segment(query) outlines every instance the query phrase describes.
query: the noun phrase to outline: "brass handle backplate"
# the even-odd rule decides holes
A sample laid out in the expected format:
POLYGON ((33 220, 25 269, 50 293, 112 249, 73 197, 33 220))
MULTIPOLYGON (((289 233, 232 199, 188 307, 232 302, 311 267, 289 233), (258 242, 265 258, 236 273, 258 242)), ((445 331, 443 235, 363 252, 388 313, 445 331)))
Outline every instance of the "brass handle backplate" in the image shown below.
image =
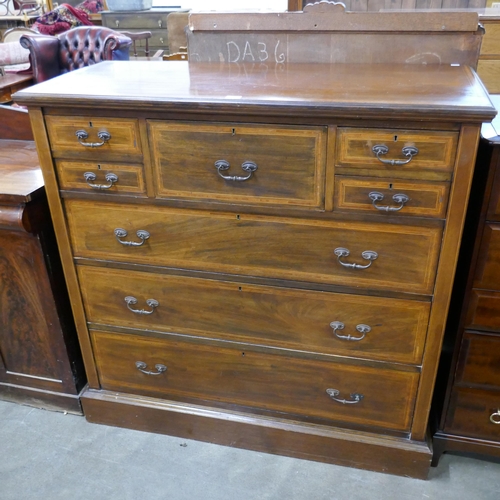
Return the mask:
POLYGON ((108 183, 107 185, 101 184, 93 184, 97 177, 95 173, 91 172, 85 172, 83 175, 85 180, 90 187, 97 190, 106 190, 111 188, 118 180, 118 176, 113 173, 106 173, 105 178, 108 183))
POLYGON ((150 232, 143 230, 138 230, 136 233, 137 237, 142 241, 137 242, 131 241, 123 241, 121 238, 127 237, 128 233, 125 229, 119 228, 114 229, 114 233, 117 239, 122 245, 129 246, 140 246, 144 245, 145 241, 150 238, 150 232))
POLYGON ((158 375, 167 371, 167 367, 165 365, 161 364, 155 364, 155 368, 157 371, 155 372, 147 370, 147 365, 146 363, 141 361, 137 361, 135 364, 137 369, 143 373, 147 375, 157 376, 158 375))
POLYGON ((94 148, 102 146, 111 139, 111 134, 106 131, 99 131, 97 134, 98 138, 102 141, 98 143, 86 142, 82 142, 89 138, 88 133, 84 130, 79 130, 74 133, 78 139, 79 143, 84 146, 94 148))
POLYGON ((220 177, 228 181, 235 181, 239 182, 249 180, 257 169, 257 165, 253 162, 249 161, 245 161, 241 166, 242 169, 249 174, 245 176, 228 176, 221 173, 230 169, 230 163, 225 160, 219 160, 215 162, 215 166, 220 177))
POLYGON ((359 341, 364 339, 367 333, 371 332, 371 327, 367 325, 363 324, 359 324, 355 327, 357 331, 363 335, 359 336, 351 336, 350 334, 346 335, 341 335, 337 332, 345 328, 345 324, 339 321, 330 322, 330 326, 333 330, 336 336, 340 339, 351 341, 359 341))
POLYGON ((350 400, 337 398, 337 396, 341 393, 338 390, 329 388, 326 391, 330 398, 335 401, 342 404, 356 404, 361 402, 361 401, 364 397, 364 395, 358 393, 354 393, 350 394, 350 400))
POLYGON ((392 196, 393 201, 399 204, 399 206, 383 206, 377 205, 377 201, 378 202, 384 199, 384 195, 379 192, 373 191, 368 194, 369 199, 372 201, 372 205, 379 211, 391 212, 400 211, 410 199, 406 194, 399 193, 392 196))
POLYGON ((500 409, 498 409, 498 410, 490 415, 490 421, 494 424, 500 425, 500 409))
POLYGON ((334 250, 334 253, 337 257, 340 264, 345 267, 355 269, 365 269, 371 266, 372 262, 377 259, 378 255, 377 252, 372 251, 368 250, 361 253, 362 258, 369 261, 369 264, 363 265, 352 263, 347 263, 342 261, 341 258, 350 256, 350 252, 347 248, 339 247, 334 250))
POLYGON ((146 303, 152 310, 137 309, 133 309, 130 305, 136 305, 139 301, 134 297, 128 296, 124 298, 126 303, 129 310, 136 314, 144 315, 148 315, 152 314, 159 305, 158 301, 154 299, 146 299, 146 303))
POLYGON ((402 148, 402 154, 408 158, 405 160, 392 160, 384 159, 379 156, 385 155, 389 152, 389 148, 383 144, 379 144, 372 147, 372 151, 380 162, 393 166, 398 166, 408 164, 419 151, 416 147, 412 146, 406 146, 402 148))

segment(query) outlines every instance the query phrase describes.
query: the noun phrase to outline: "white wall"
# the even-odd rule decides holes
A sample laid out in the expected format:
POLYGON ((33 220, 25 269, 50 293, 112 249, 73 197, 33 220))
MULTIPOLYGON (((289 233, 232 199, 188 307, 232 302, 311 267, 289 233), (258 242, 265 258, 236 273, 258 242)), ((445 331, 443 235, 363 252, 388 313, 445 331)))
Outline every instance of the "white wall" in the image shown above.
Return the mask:
POLYGON ((260 10, 283 11, 287 10, 288 2, 287 0, 208 0, 180 0, 176 2, 175 0, 167 2, 162 0, 163 4, 181 5, 184 8, 191 8, 192 10, 201 11, 215 10, 222 11, 255 10, 260 10))

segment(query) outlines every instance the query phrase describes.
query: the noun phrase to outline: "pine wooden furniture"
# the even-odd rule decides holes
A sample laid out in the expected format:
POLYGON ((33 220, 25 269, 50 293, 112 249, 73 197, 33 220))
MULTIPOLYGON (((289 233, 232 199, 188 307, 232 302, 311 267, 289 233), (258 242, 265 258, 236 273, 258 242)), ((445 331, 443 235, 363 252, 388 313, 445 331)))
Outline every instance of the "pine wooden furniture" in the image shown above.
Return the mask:
POLYGON ((0 235, 0 398, 7 400, 49 409, 63 410, 82 414, 78 396, 86 381, 68 297, 57 249, 34 142, 28 138, 31 132, 27 112, 0 107, 0 235))
MULTIPOLYGON (((496 113, 481 83, 467 65, 385 64, 276 63, 271 59, 264 63, 184 62, 107 62, 59 77, 16 94, 17 101, 29 107, 89 379, 82 401, 87 420, 416 477, 426 477, 432 455, 427 440, 427 420, 481 123, 496 113), (101 92, 88 94, 99 81, 101 92)), ((473 33, 478 19, 467 15, 454 25, 458 37, 473 33)), ((210 18, 192 16, 190 22, 194 34, 210 18)), ((269 31, 269 17, 263 14, 261 29, 269 31)), ((392 19, 371 24, 377 28, 393 23, 392 19)), ((215 17, 223 32, 227 19, 215 17)), ((255 33, 251 41, 258 47, 261 33, 255 33)), ((409 20, 412 31, 423 29, 409 20)), ((446 48, 435 49, 446 59, 446 48)), ((217 48, 213 39, 207 53, 217 48)))
POLYGON ((153 54, 160 50, 169 51, 169 43, 167 25, 167 18, 170 13, 179 11, 179 9, 167 8, 157 8, 146 11, 125 12, 107 11, 101 11, 102 25, 117 31, 134 32, 139 32, 150 31, 152 35, 146 48, 146 40, 139 40, 136 44, 139 56, 147 56, 144 51, 148 50, 153 54))
POLYGON ((486 9, 484 13, 480 16, 480 20, 485 30, 485 35, 483 39, 478 67, 478 73, 489 92, 493 94, 500 93, 500 9, 497 8, 493 9, 486 9))
MULTIPOLYGON (((456 346, 449 373, 449 384, 438 429, 434 436, 434 466, 438 463, 441 454, 446 451, 455 451, 500 457, 500 304, 499 300, 500 286, 498 246, 500 182, 500 119, 495 119, 493 123, 483 125, 483 137, 477 167, 475 186, 475 196, 470 205, 466 229, 468 236, 463 245, 460 270, 455 287, 457 307, 453 311, 447 334, 454 340, 456 346)), ((500 96, 492 96, 493 103, 500 109, 500 96)))

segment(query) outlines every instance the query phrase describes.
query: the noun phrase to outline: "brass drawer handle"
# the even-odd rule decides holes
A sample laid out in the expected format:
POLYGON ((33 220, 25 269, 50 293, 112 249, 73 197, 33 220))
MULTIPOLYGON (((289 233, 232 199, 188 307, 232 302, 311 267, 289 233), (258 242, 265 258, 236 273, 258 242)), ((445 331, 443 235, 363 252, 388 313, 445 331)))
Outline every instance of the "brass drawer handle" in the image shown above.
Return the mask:
POLYGON ((417 155, 419 151, 416 147, 410 146, 403 147, 402 150, 403 155, 407 157, 407 160, 389 160, 381 158, 380 159, 380 155, 384 155, 389 152, 389 148, 382 144, 373 146, 372 151, 376 156, 378 160, 385 164, 393 165, 404 165, 409 163, 415 155, 417 155))
POLYGON ((88 133, 84 130, 79 130, 74 133, 77 137, 80 144, 86 147, 96 148, 102 146, 111 139, 111 134, 106 131, 99 131, 97 134, 98 138, 103 142, 97 143, 92 143, 82 142, 89 137, 88 133))
POLYGON ((340 393, 340 391, 331 388, 326 390, 327 393, 331 399, 339 403, 344 404, 356 404, 360 402, 364 397, 364 395, 358 393, 354 393, 350 394, 350 400, 342 399, 337 398, 337 397, 340 393))
POLYGON ((129 246, 140 246, 144 245, 145 241, 150 238, 150 232, 143 230, 138 230, 136 233, 137 237, 141 240, 140 242, 124 241, 120 239, 125 237, 129 234, 125 229, 119 228, 114 229, 114 233, 117 239, 122 245, 129 246))
POLYGON ((380 211, 391 212, 400 211, 410 199, 407 195, 403 194, 396 194, 392 196, 393 201, 399 204, 399 206, 381 206, 377 205, 377 202, 383 200, 384 196, 381 192, 371 191, 368 195, 373 205, 376 209, 380 211))
POLYGON ((162 28, 162 20, 160 20, 162 19, 158 20, 158 24, 159 28, 162 28))
POLYGON ((136 314, 144 315, 148 315, 152 314, 155 310, 155 308, 159 306, 159 302, 154 299, 150 299, 146 300, 146 304, 152 309, 150 310, 138 309, 134 309, 130 306, 137 304, 138 300, 134 297, 128 296, 124 298, 126 303, 129 310, 136 314))
POLYGON ((363 324, 358 324, 355 329, 363 335, 361 336, 351 336, 350 334, 346 335, 339 335, 338 330, 343 330, 345 327, 344 323, 338 321, 330 322, 330 326, 333 330, 336 336, 340 339, 351 341, 359 341, 364 339, 367 333, 371 332, 371 327, 367 325, 363 324))
POLYGON ((148 365, 144 362, 140 361, 136 361, 135 365, 138 370, 147 375, 149 375, 156 376, 161 374, 162 373, 167 371, 167 367, 165 365, 161 364, 156 364, 155 366, 156 372, 146 370, 147 366, 148 365))
POLYGON ((115 20, 115 26, 118 28, 120 24, 120 21, 119 20, 115 20))
POLYGON ((228 161, 223 160, 219 160, 215 162, 215 166, 220 177, 221 177, 225 180, 232 181, 245 181, 251 178, 253 173, 258 169, 257 165, 253 162, 249 161, 245 161, 241 166, 241 167, 245 172, 249 172, 247 176, 227 176, 221 173, 222 172, 227 170, 231 167, 228 161))
POLYGON ((490 415, 490 421, 494 424, 500 424, 500 409, 490 415), (498 418, 498 419, 496 418, 497 416, 498 418))
POLYGON ((91 172, 85 172, 83 175, 85 180, 90 187, 97 190, 103 190, 110 189, 118 180, 118 176, 113 173, 107 173, 105 176, 106 181, 110 184, 105 185, 101 184, 93 184, 97 177, 95 173, 91 172))
POLYGON ((367 250, 367 251, 362 252, 362 258, 366 260, 371 261, 367 265, 363 265, 352 263, 348 263, 342 262, 341 258, 350 256, 350 251, 345 248, 339 247, 334 250, 334 254, 338 257, 338 262, 343 266, 348 268, 357 269, 365 269, 370 267, 373 261, 377 259, 378 255, 376 252, 367 250))

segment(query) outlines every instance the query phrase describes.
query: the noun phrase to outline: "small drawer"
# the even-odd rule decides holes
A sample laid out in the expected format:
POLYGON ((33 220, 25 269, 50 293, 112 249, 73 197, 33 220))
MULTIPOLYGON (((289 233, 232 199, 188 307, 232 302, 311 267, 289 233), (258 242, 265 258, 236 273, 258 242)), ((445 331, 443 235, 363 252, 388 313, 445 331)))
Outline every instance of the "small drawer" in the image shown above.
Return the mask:
POLYGON ((279 413, 281 417, 297 417, 323 419, 399 431, 409 431, 419 376, 416 372, 390 370, 292 357, 270 352, 258 352, 245 348, 223 347, 185 342, 172 338, 152 338, 92 331, 92 341, 102 389, 173 399, 221 403, 234 408, 238 406, 279 413))
POLYGON ((96 191, 101 193, 114 194, 129 194, 146 196, 146 190, 142 165, 132 165, 122 164, 81 162, 61 160, 56 162, 60 189, 65 190, 96 191))
POLYGON ((395 129, 370 129, 344 128, 340 127, 338 131, 336 158, 337 173, 356 175, 379 176, 387 177, 438 180, 449 180, 453 169, 457 147, 458 133, 450 132, 401 130, 395 129))
POLYGON ((82 117, 73 117, 49 115, 45 117, 53 157, 82 158, 103 161, 107 159, 120 159, 127 162, 142 162, 142 150, 138 122, 133 119, 122 119, 82 117))
POLYGON ((500 224, 486 223, 484 227, 479 254, 476 267, 476 272, 473 287, 483 289, 496 290, 500 291, 500 224))
POLYGON ((66 200, 65 204, 75 256, 196 270, 302 281, 354 287, 426 294, 432 294, 442 231, 440 227, 419 227, 382 223, 321 220, 306 220, 234 213, 217 213, 148 206, 132 206, 72 200, 66 200))
POLYGON ((445 183, 386 181, 376 178, 364 178, 335 176, 335 185, 334 209, 341 211, 360 211, 375 214, 385 214, 407 216, 415 216, 445 219, 449 192, 449 184, 445 183))
POLYGON ((481 333, 475 333, 466 331, 463 336, 459 359, 457 366, 456 379, 455 383, 461 386, 491 389, 491 388, 500 389, 500 335, 481 333))
POLYGON ((471 328, 485 328, 491 330, 500 330, 500 292, 477 289, 473 289, 471 293, 471 297, 469 301, 469 307, 466 322, 466 327, 471 328))
POLYGON ((308 128, 222 125, 185 124, 151 121, 149 126, 153 155, 154 174, 156 178, 157 196, 163 198, 177 198, 224 201, 238 204, 296 206, 320 210, 324 204, 324 179, 326 144, 326 129, 321 127, 308 128))
POLYGON ((496 441, 500 441, 500 391, 487 391, 475 389, 459 388, 453 391, 450 404, 453 409, 448 416, 445 426, 445 431, 460 435, 496 441))
POLYGON ((86 266, 78 266, 78 273, 88 321, 97 324, 186 334, 244 342, 288 349, 418 365, 421 361, 431 303, 415 301, 332 293, 296 290, 228 282, 86 266))

